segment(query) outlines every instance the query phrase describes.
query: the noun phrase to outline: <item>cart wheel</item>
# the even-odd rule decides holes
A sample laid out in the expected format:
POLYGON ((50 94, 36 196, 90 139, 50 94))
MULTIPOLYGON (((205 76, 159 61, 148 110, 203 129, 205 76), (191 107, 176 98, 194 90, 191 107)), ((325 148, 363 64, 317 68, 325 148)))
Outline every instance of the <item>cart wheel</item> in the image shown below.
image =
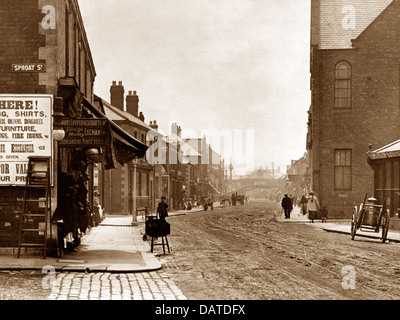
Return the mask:
POLYGON ((382 237, 381 239, 382 243, 385 243, 387 239, 387 237, 389 226, 390 219, 389 210, 385 210, 387 211, 384 213, 381 225, 382 227, 382 237))
POLYGON ((358 214, 358 210, 357 206, 355 206, 353 212, 351 224, 351 239, 354 240, 356 234, 357 226, 358 214))

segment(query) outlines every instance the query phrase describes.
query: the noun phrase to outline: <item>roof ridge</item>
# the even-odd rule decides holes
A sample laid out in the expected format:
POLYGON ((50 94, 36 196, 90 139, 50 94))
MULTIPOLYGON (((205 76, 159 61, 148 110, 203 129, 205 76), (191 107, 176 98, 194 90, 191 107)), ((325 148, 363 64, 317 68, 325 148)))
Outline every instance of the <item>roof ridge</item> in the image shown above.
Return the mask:
POLYGON ((100 97, 98 98, 103 101, 104 107, 110 108, 109 109, 126 120, 131 121, 140 125, 147 129, 151 130, 155 130, 152 128, 147 124, 143 121, 126 111, 120 109, 114 106, 100 97))
POLYGON ((396 0, 392 0, 375 18, 361 31, 355 39, 351 40, 353 44, 353 41, 357 41, 368 29, 372 27, 372 26, 378 18, 382 16, 388 9, 388 8, 396 3, 396 0))

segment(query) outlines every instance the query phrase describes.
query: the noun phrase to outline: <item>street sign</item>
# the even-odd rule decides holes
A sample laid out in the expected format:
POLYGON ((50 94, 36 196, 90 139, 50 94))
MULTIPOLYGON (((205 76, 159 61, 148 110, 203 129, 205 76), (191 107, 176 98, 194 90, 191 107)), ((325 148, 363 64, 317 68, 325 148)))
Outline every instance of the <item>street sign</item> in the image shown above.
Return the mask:
POLYGON ((12 64, 12 71, 15 72, 45 72, 46 70, 46 65, 43 63, 26 63, 22 64, 12 64))

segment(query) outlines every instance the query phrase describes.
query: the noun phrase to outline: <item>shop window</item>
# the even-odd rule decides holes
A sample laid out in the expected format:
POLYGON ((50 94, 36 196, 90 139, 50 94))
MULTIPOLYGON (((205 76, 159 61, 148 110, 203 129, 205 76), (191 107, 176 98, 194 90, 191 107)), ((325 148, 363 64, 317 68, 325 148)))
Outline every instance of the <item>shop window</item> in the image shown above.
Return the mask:
POLYGON ((334 172, 335 176, 334 177, 334 182, 335 190, 351 190, 352 186, 352 150, 348 149, 336 149, 335 152, 335 165, 334 172))
POLYGON ((347 109, 351 108, 352 90, 351 86, 352 84, 352 73, 350 64, 346 61, 342 61, 337 64, 335 68, 335 108, 342 109, 347 109))

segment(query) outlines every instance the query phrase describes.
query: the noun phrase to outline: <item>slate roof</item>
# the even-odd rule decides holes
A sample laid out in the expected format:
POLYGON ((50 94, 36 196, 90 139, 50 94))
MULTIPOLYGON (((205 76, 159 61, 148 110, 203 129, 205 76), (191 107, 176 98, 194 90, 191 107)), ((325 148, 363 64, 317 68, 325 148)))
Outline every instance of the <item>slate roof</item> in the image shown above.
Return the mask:
MULTIPOLYGON (((319 49, 348 49, 352 48, 351 40, 356 39, 394 0, 320 0, 319 9, 316 6, 315 10, 319 10, 317 15, 313 14, 313 19, 318 19, 315 17, 319 17, 318 32, 318 38, 316 42, 319 44, 319 49), (346 18, 351 12, 351 8, 355 8, 355 23, 354 28, 349 29, 342 26, 346 24, 346 18)), ((315 25, 315 20, 312 25, 315 25)))

